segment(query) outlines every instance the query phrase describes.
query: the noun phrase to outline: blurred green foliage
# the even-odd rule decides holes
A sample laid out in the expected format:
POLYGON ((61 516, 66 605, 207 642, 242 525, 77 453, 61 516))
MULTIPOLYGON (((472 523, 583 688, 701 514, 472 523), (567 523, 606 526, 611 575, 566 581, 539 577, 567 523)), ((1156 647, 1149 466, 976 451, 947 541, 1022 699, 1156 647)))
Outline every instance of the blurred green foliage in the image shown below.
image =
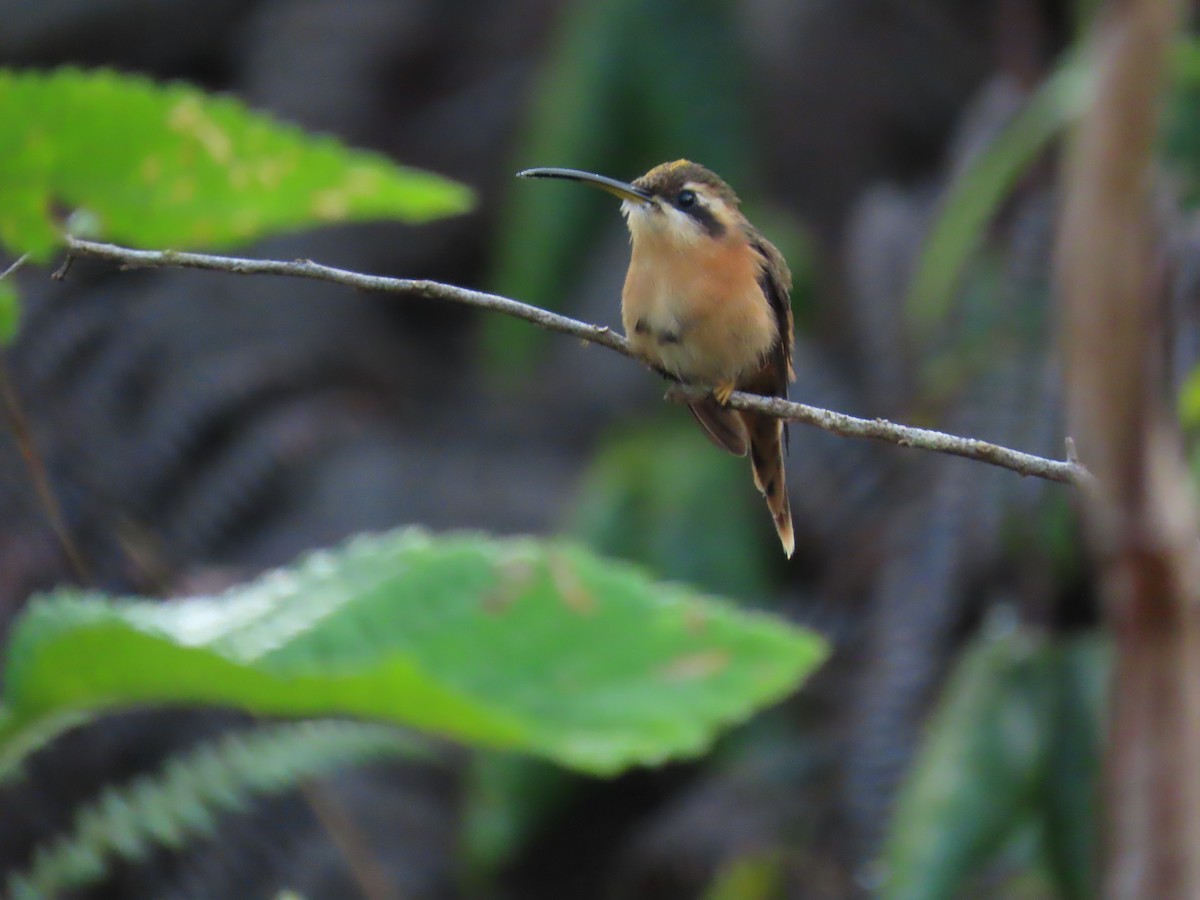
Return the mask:
POLYGON ((1017 631, 985 633, 965 651, 930 722, 927 737, 899 801, 884 858, 886 880, 882 895, 890 900, 935 900, 946 897, 972 896, 971 879, 984 873, 1025 829, 1036 835, 1026 863, 1045 868, 1060 898, 1094 897, 1095 820, 1103 689, 1107 668, 1104 649, 1097 638, 1051 639, 1017 631))
MULTIPOLYGON (((464 535, 439 537, 410 528, 387 535, 359 538, 216 596, 164 604, 65 591, 35 601, 16 621, 7 649, 0 714, 0 757, 11 775, 24 755, 64 728, 106 711, 144 704, 223 705, 267 716, 357 715, 403 723, 483 747, 513 748, 584 772, 602 774, 700 752, 723 729, 789 692, 825 656, 823 641, 796 628, 738 611, 682 587, 657 584, 638 571, 565 544, 464 535)), ((137 860, 159 846, 177 847, 210 833, 218 813, 246 805, 255 794, 285 789, 310 772, 369 754, 407 751, 395 735, 347 726, 316 741, 302 729, 227 741, 171 760, 162 773, 109 791, 79 814, 73 834, 40 850, 32 869, 12 884, 17 893, 86 883, 103 876, 115 859, 137 860)), ((478 757, 467 795, 463 856, 472 877, 479 881, 510 856, 544 815, 570 796, 571 780, 560 770, 505 753, 478 757)))
MULTIPOLYGON (((679 426, 649 425, 622 431, 599 447, 583 480, 571 527, 572 533, 600 553, 643 565, 661 577, 737 597, 760 596, 769 590, 771 569, 778 555, 768 515, 750 479, 746 461, 721 453, 704 440, 695 425, 679 426)), ((580 783, 562 771, 530 758, 486 752, 473 759, 464 815, 463 860, 473 879, 484 880, 512 856, 553 813, 568 803, 580 783)))
MULTIPOLYGON (((752 210, 764 192, 756 177, 759 163, 747 74, 750 64, 739 43, 733 5, 725 0, 602 0, 567 5, 540 87, 533 116, 517 154, 520 168, 538 165, 570 166, 630 180, 662 161, 686 157, 710 167, 742 192, 752 210)), ((561 309, 588 248, 605 227, 620 228, 617 204, 612 196, 577 185, 524 183, 512 186, 508 206, 498 226, 496 291, 549 309, 561 309)), ((494 316, 485 323, 485 351, 498 375, 528 374, 542 335, 513 321, 494 316)), ((794 263, 806 259, 805 242, 793 225, 761 222, 757 210, 751 215, 794 263)))
POLYGON ((65 589, 31 604, 14 623, 5 663, 0 750, 18 745, 27 732, 59 717, 146 704, 225 705, 262 715, 304 716, 346 714, 390 720, 475 744, 536 754, 581 771, 603 774, 703 751, 718 731, 783 696, 825 656, 823 641, 811 634, 716 603, 682 587, 656 584, 640 571, 564 544, 463 535, 440 537, 411 528, 386 535, 359 537, 338 550, 322 552, 218 596, 166 604, 112 599, 65 589))
MULTIPOLYGON (((1097 800, 1107 651, 1098 637, 1037 636, 1017 630, 1001 635, 986 632, 965 651, 930 721, 924 742, 893 819, 884 858, 885 897, 912 900, 965 896, 1089 898, 1095 896, 1097 800)), ((907 312, 918 335, 927 340, 937 325, 948 338, 924 373, 935 392, 953 390, 983 358, 1000 359, 1031 336, 1018 319, 1030 310, 1051 308, 1051 299, 1038 285, 1015 283, 1004 251, 988 240, 994 218, 1035 159, 1082 113, 1091 92, 1088 56, 1076 49, 1031 96, 1025 108, 956 178, 946 194, 909 291, 907 312)), ((1183 210, 1194 211, 1200 192, 1200 41, 1188 36, 1176 41, 1157 151, 1167 187, 1183 210)), ((1079 576, 1078 534, 1070 498, 1059 494, 1042 504, 1035 519, 1014 523, 1008 535, 1045 560, 1053 584, 1069 584, 1079 576)), ((1200 369, 1185 382, 1176 403, 1180 420, 1193 439, 1200 433, 1200 369)), ((1096 4, 1083 1, 1080 15, 1092 15, 1096 4)), ((1200 474, 1200 449, 1194 449, 1192 469, 1200 474)))
POLYGON ((1193 370, 1183 384, 1177 403, 1179 417, 1182 424, 1187 431, 1193 434, 1200 432, 1200 368, 1193 370))
MULTIPOLYGON (((765 595, 770 585, 771 564, 776 562, 776 543, 762 503, 751 483, 746 463, 712 447, 693 425, 649 425, 623 430, 600 446, 583 478, 571 528, 573 534, 601 553, 644 565, 661 576, 741 598, 765 595)), ((476 757, 467 793, 464 845, 466 867, 482 879, 513 855, 548 817, 568 803, 580 784, 562 772, 531 759, 491 753, 476 757)))
POLYGON ((1092 94, 1090 57, 1080 52, 1066 55, 1052 74, 1036 89, 1020 112, 956 177, 941 200, 939 213, 926 241, 906 298, 908 316, 919 334, 925 335, 948 313, 964 276, 964 270, 983 244, 990 223, 1023 174, 1059 134, 1082 113, 1092 94))
POLYGON ((763 502, 752 482, 747 461, 719 451, 689 421, 687 426, 649 426, 621 432, 599 448, 583 480, 571 531, 600 552, 644 565, 662 576, 702 586, 715 592, 743 598, 764 594, 771 584, 772 564, 782 558, 763 502))
POLYGON ((68 830, 38 850, 28 868, 8 874, 4 895, 12 900, 31 900, 63 896, 100 881, 113 865, 142 862, 164 849, 175 850, 218 834, 224 814, 243 811, 257 798, 290 790, 297 782, 346 767, 399 757, 430 758, 429 750, 395 728, 371 723, 333 722, 272 724, 254 732, 229 734, 168 760, 159 771, 104 789, 96 799, 76 812, 68 830))
POLYGON ((1173 89, 1167 96, 1167 105, 1164 111, 1161 142, 1164 157, 1171 171, 1179 182, 1180 198, 1189 207, 1194 207, 1200 199, 1200 40, 1194 37, 1185 37, 1177 40, 1171 60, 1173 89))
POLYGON ((1194 477, 1200 481, 1200 367, 1196 367, 1186 378, 1180 390, 1176 403, 1177 413, 1184 431, 1188 449, 1191 469, 1194 477))
POLYGON ((721 867, 709 888, 705 892, 703 900, 784 900, 783 861, 778 853, 764 852, 740 856, 721 867))
POLYGON ((422 222, 468 210, 472 196, 466 188, 434 175, 400 167, 378 154, 349 150, 330 137, 313 136, 249 110, 233 98, 210 96, 182 84, 159 85, 139 76, 63 69, 51 72, 0 70, 0 116, 7 125, 0 132, 0 245, 44 259, 57 243, 63 216, 80 213, 91 223, 87 236, 145 246, 177 249, 227 246, 284 230, 324 223, 386 218, 422 222))
POLYGON ((0 279, 0 347, 7 345, 14 339, 18 330, 20 317, 20 305, 18 295, 10 277, 6 279, 0 279))
MULTIPOLYGON (((919 334, 924 335, 948 313, 965 276, 965 271, 983 245, 989 225, 1029 167, 1085 111, 1093 92, 1093 67, 1090 55, 1078 49, 1064 55, 1052 74, 1040 84, 1014 119, 959 173, 945 193, 908 290, 906 302, 910 319, 919 334)), ((1161 156, 1181 184, 1181 197, 1190 207, 1200 198, 1200 40, 1192 36, 1177 39, 1172 58, 1171 84, 1164 113, 1161 156)), ((1093 4, 1083 2, 1079 15, 1090 17, 1093 4)))
POLYGON ((463 794, 460 858, 465 880, 482 892, 502 867, 511 861, 552 815, 569 804, 584 781, 568 771, 533 758, 494 751, 482 751, 472 755, 463 794))

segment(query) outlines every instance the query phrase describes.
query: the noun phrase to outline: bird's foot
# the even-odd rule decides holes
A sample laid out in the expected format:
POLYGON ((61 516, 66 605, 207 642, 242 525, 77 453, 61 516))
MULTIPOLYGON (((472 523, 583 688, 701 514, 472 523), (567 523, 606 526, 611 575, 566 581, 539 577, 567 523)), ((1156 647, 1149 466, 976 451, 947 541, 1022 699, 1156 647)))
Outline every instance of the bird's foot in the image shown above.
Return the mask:
POLYGON ((713 389, 712 395, 721 406, 728 406, 732 393, 736 390, 736 385, 732 382, 718 383, 713 389))

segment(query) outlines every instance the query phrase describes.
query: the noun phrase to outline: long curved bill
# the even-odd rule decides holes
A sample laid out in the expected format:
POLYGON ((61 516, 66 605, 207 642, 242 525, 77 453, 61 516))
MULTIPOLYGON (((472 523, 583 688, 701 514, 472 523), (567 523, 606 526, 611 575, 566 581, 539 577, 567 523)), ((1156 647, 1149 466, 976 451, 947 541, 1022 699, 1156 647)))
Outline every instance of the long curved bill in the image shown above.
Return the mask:
POLYGON ((548 178, 558 178, 577 181, 590 184, 626 200, 641 203, 649 202, 651 195, 631 184, 603 176, 578 170, 550 167, 526 169, 517 173, 517 177, 548 178))

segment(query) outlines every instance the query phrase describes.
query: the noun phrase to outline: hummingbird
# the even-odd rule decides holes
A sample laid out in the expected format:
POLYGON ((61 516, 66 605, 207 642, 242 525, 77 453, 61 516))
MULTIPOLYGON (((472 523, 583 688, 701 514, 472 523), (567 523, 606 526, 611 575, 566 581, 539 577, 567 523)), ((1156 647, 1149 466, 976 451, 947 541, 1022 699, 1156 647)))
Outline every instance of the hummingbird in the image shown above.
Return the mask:
POLYGON ((518 172, 518 177, 561 178, 592 185, 619 197, 631 238, 631 257, 622 292, 622 323, 632 350, 653 369, 676 381, 711 388, 709 396, 689 407, 713 444, 737 456, 750 455, 755 484, 765 498, 786 556, 794 553, 794 536, 785 476, 786 425, 775 417, 729 408, 728 403, 734 390, 786 398, 792 380, 793 322, 790 302, 791 274, 783 255, 744 217, 737 194, 713 171, 686 159, 661 164, 630 183, 575 169, 535 168, 518 172))

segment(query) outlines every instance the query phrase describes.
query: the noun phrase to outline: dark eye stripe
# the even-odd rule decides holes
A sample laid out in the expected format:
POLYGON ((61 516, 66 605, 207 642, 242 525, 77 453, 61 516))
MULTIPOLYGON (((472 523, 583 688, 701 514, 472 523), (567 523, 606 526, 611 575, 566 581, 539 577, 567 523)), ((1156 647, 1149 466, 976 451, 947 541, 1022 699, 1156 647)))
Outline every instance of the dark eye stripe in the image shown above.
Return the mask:
POLYGON ((709 236, 715 239, 721 237, 725 232, 725 226, 716 217, 704 202, 698 199, 691 206, 681 210, 699 224, 709 236))

